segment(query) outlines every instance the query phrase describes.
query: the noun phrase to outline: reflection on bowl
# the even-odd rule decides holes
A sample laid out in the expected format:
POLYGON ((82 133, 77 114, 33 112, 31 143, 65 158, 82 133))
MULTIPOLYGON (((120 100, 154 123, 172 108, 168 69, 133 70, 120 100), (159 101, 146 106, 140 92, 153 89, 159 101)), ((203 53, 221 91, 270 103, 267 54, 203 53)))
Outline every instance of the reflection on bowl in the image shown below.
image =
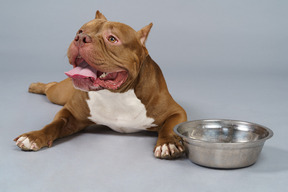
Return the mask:
POLYGON ((269 129, 263 126, 253 123, 234 120, 216 119, 218 120, 199 120, 184 122, 175 127, 174 130, 183 140, 187 153, 189 159, 195 163, 203 166, 217 168, 239 168, 248 166, 254 164, 257 160, 265 141, 273 136, 273 132, 269 129))

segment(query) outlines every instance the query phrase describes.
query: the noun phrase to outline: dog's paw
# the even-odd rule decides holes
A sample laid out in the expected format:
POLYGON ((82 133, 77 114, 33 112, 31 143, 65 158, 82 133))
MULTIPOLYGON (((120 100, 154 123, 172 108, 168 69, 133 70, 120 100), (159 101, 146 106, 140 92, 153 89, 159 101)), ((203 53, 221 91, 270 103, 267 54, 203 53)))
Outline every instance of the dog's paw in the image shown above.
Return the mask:
POLYGON ((177 158, 183 155, 185 150, 184 151, 184 146, 181 144, 175 145, 177 144, 170 143, 165 144, 156 146, 154 151, 154 155, 156 158, 165 159, 172 159, 177 158))
POLYGON ((23 150, 31 150, 35 151, 39 150, 39 149, 38 145, 34 142, 33 141, 31 142, 29 138, 24 136, 22 136, 20 137, 15 139, 16 143, 17 146, 23 150))
POLYGON ((43 147, 47 146, 50 147, 52 146, 52 141, 48 141, 46 136, 39 131, 35 131, 21 135, 13 140, 15 141, 17 146, 23 150, 28 151, 37 151, 43 147))
POLYGON ((31 83, 28 90, 30 93, 44 94, 45 86, 45 84, 43 83, 31 83))

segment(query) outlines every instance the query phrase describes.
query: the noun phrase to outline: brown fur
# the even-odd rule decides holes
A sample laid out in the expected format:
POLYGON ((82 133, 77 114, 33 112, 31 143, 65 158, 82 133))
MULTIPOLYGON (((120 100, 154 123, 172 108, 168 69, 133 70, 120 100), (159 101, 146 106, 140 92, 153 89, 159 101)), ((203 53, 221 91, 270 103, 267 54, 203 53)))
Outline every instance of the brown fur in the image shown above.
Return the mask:
MULTIPOLYGON (((89 58, 96 68, 101 69, 101 71, 108 71, 112 69, 125 68, 129 73, 128 79, 119 89, 110 91, 117 92, 124 92, 130 89, 134 89, 136 95, 146 107, 148 117, 155 119, 154 124, 159 126, 147 129, 151 131, 157 131, 159 136, 155 147, 164 145, 175 144, 178 150, 169 149, 169 154, 155 155, 159 158, 175 158, 181 156, 184 150, 181 140, 173 131, 174 126, 187 120, 186 114, 183 108, 175 102, 169 93, 162 73, 158 65, 151 59, 145 46, 145 42, 152 26, 151 24, 136 32, 127 25, 115 22, 108 22, 104 15, 97 11, 96 14, 96 19, 91 21, 84 25, 80 30, 93 37, 101 34, 101 28, 108 28, 113 30, 123 39, 123 45, 120 49, 116 47, 108 48, 112 55, 101 50, 101 41, 94 41, 93 51, 89 50, 89 58)), ((38 146, 32 150, 37 150, 46 146, 51 147, 54 140, 70 135, 77 132, 94 123, 88 120, 90 112, 86 102, 88 98, 88 93, 75 89, 69 78, 58 83, 54 82, 46 84, 40 83, 34 83, 30 85, 29 92, 40 94, 45 94, 51 102, 64 106, 56 115, 53 121, 42 129, 37 131, 33 131, 19 136, 14 140, 16 141, 21 137, 27 137, 38 146)), ((72 42, 68 51, 68 57, 71 64, 75 58, 70 52, 74 46, 72 42)), ((21 143, 17 143, 20 148, 27 150, 21 143)))

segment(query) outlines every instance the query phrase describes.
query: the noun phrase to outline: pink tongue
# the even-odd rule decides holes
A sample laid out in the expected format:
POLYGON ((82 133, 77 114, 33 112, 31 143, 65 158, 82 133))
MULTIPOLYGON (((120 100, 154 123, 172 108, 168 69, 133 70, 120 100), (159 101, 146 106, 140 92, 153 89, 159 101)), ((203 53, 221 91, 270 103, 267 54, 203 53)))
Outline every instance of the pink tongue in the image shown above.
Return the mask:
POLYGON ((82 63, 78 65, 78 66, 67 72, 65 72, 66 75, 71 78, 93 78, 95 80, 97 77, 97 70, 91 67, 88 63, 84 62, 82 62, 82 63))

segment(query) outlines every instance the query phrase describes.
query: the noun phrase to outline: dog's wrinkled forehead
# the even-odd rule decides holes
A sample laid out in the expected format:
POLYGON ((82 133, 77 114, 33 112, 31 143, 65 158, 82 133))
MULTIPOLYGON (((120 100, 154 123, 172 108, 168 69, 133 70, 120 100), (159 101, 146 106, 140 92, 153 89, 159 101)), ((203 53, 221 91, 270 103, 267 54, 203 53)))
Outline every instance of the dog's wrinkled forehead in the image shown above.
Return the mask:
POLYGON ((95 19, 83 25, 80 29, 82 31, 86 33, 87 34, 95 35, 98 34, 110 33, 116 36, 123 41, 128 41, 132 39, 132 38, 136 38, 136 33, 137 33, 134 29, 127 25, 119 22, 114 22, 101 19, 95 19))
POLYGON ((81 30, 85 31, 87 33, 96 32, 100 32, 98 31, 102 30, 103 26, 107 21, 103 20, 96 19, 92 20, 84 24, 80 29, 81 30))

